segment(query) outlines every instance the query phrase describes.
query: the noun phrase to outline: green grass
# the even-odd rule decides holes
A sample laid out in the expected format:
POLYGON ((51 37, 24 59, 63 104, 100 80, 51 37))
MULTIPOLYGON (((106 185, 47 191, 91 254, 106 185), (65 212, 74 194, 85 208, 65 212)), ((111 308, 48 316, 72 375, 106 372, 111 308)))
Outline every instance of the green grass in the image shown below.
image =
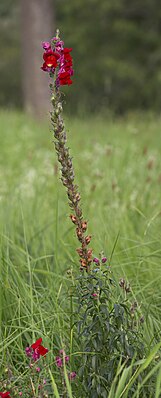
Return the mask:
MULTIPOLYGON (((1 326, 0 357, 2 374, 7 363, 19 366, 24 359, 24 344, 31 341, 38 336, 43 336, 44 343, 51 348, 51 358, 54 345, 54 355, 61 346, 62 342, 70 345, 70 328, 69 301, 66 294, 69 284, 68 270, 72 267, 79 272, 79 263, 76 253, 77 241, 69 217, 69 211, 64 187, 61 186, 60 175, 52 141, 52 134, 49 130, 50 124, 38 124, 22 114, 6 112, 0 113, 0 226, 1 237, 0 290, 0 316, 1 326)), ((139 301, 145 317, 144 337, 149 346, 151 341, 157 342, 161 327, 161 265, 161 204, 160 200, 161 188, 161 119, 143 115, 115 121, 98 118, 78 120, 66 118, 66 126, 69 130, 68 141, 73 159, 76 177, 81 193, 84 216, 89 220, 89 232, 93 236, 92 244, 96 257, 102 249, 110 260, 115 279, 126 277, 131 284, 133 296, 139 301)), ((77 366, 77 355, 73 355, 74 366, 77 366)), ((159 380, 156 388, 160 391, 159 380)))

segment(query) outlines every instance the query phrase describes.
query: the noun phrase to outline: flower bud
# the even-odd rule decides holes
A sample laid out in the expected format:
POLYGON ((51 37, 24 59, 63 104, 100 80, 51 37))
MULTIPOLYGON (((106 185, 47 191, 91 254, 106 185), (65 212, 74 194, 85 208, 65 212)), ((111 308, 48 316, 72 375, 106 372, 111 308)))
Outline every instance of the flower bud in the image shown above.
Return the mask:
POLYGON ((100 264, 100 263, 99 259, 95 257, 93 260, 94 263, 98 265, 100 264))
POLYGON ((40 367, 36 367, 36 371, 39 373, 41 371, 40 367))
POLYGON ((60 103, 58 103, 57 108, 60 114, 61 111, 62 113, 63 107, 62 109, 62 104, 60 103))
POLYGON ((54 93, 51 98, 51 101, 53 105, 55 105, 56 97, 55 98, 54 93))
POLYGON ((66 355, 64 349, 60 349, 59 352, 60 355, 65 356, 66 355))
POLYGON ((56 108, 55 111, 55 115, 58 116, 60 112, 58 108, 56 108))
POLYGON ((76 226, 77 224, 77 217, 74 215, 70 215, 70 217, 72 221, 76 226))
POLYGON ((84 233, 87 229, 87 221, 83 221, 82 224, 82 229, 84 233))
POLYGON ((25 350, 27 356, 30 357, 31 355, 31 347, 26 347, 25 350))
POLYGON ((82 248, 77 248, 76 250, 80 257, 81 256, 83 255, 83 252, 82 248))
POLYGON ((83 267, 87 267, 87 263, 85 259, 80 259, 81 266, 83 267))
POLYGON ((97 293, 93 293, 92 296, 95 300, 96 299, 98 298, 98 294, 97 293))
POLYGON ((79 229, 81 228, 77 228, 76 230, 77 236, 80 241, 82 241, 82 236, 83 238, 82 231, 79 229))
POLYGON ((91 237, 93 236, 89 235, 85 237, 86 244, 88 245, 90 243, 91 239, 91 237))
POLYGON ((63 361, 62 360, 58 355, 56 358, 56 366, 59 368, 63 366, 63 361))
POLYGON ((76 372, 71 372, 69 375, 69 380, 74 380, 76 376, 76 372))
POLYGON ((58 152, 60 148, 60 144, 57 142, 55 142, 55 147, 58 152))
POLYGON ((75 203, 79 202, 81 198, 79 193, 76 193, 73 199, 74 204, 75 203))
POLYGON ((93 249, 92 251, 92 249, 88 249, 87 254, 89 258, 92 254, 93 249))

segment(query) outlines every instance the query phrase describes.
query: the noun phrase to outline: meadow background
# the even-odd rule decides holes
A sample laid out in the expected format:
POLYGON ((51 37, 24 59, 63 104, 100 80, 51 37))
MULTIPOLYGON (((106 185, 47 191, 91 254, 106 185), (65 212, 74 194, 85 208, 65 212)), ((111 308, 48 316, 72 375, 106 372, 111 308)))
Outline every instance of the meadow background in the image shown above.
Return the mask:
MULTIPOLYGON (((69 5, 63 0, 50 3, 50 9, 55 10, 53 21, 54 28, 60 26, 65 44, 73 47, 74 67, 75 73, 73 86, 66 89, 65 108, 65 120, 69 144, 74 161, 76 180, 80 188, 84 214, 89 221, 89 231, 92 235, 92 244, 95 257, 102 249, 110 261, 114 279, 125 277, 130 282, 133 297, 139 302, 145 320, 143 333, 146 344, 150 347, 159 341, 161 325, 161 295, 160 291, 161 275, 161 204, 160 200, 161 188, 161 124, 160 111, 161 101, 160 90, 161 78, 160 23, 161 13, 157 1, 145 0, 131 5, 125 1, 71 1, 69 5)), ((79 264, 75 250, 77 244, 74 229, 70 222, 68 205, 64 189, 61 185, 59 169, 53 144, 49 116, 46 110, 49 103, 47 98, 43 109, 38 97, 36 103, 31 101, 31 112, 27 114, 23 80, 21 30, 21 12, 18 0, 13 3, 8 0, 1 2, 0 11, 1 26, 0 97, 0 229, 1 236, 0 287, 0 342, 1 384, 7 367, 15 368, 17 378, 25 360, 24 348, 27 342, 31 343, 32 339, 43 336, 44 345, 50 347, 55 356, 64 340, 69 348, 70 319, 68 290, 71 282, 69 269, 79 270, 79 264), (41 121, 36 117, 41 114, 41 121)), ((74 365, 77 370, 77 355, 74 355, 74 365)), ((75 350, 79 352, 79 344, 75 341, 75 350)), ((157 388, 156 398, 160 396, 160 387, 157 388)), ((59 376, 55 370, 55 376, 59 382, 59 376)), ((40 41, 48 38, 43 36, 40 41)), ((40 45, 40 57, 42 53, 40 45)))

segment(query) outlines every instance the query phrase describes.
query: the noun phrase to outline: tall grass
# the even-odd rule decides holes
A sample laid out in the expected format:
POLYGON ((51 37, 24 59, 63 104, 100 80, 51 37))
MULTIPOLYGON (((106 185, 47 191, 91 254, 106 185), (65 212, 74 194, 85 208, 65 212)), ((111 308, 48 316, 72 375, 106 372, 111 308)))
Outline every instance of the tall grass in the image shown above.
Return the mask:
MULTIPOLYGON (((49 355, 49 363, 53 363, 53 357, 64 342, 73 356, 73 365, 77 369, 79 348, 77 341, 71 342, 70 301, 67 294, 70 278, 69 269, 80 270, 75 252, 76 242, 73 228, 70 224, 68 208, 63 189, 60 184, 55 154, 53 150, 52 137, 46 125, 42 126, 30 120, 22 114, 2 112, 0 116, 1 123, 0 132, 1 147, 0 160, 0 211, 1 231, 0 294, 0 319, 1 323, 0 344, 1 378, 8 363, 18 371, 25 359, 24 352, 25 344, 42 335, 44 343, 51 348, 49 355)), ((160 200, 161 184, 161 138, 160 134, 161 120, 148 117, 132 117, 126 120, 108 121, 100 118, 79 120, 75 119, 68 120, 70 146, 74 155, 74 163, 84 205, 84 213, 89 220, 89 231, 93 236, 93 245, 96 255, 102 249, 110 260, 115 279, 124 276, 130 281, 134 297, 140 304, 145 317, 144 337, 147 344, 158 343, 161 326, 160 290, 161 276, 160 264, 161 254, 160 240, 161 210, 160 200)), ((128 397, 128 386, 133 382, 131 368, 119 370, 111 389, 110 397, 128 397)), ((59 375, 55 375, 54 364, 49 371, 55 396, 59 398, 59 375)), ((156 388, 155 398, 159 397, 161 389, 160 382, 161 374, 160 363, 156 362, 152 371, 159 375, 155 378, 156 388)), ((143 383, 149 383, 145 378, 134 393, 132 397, 143 396, 143 383)), ((134 365, 137 378, 144 364, 134 365)), ((150 361, 155 356, 149 352, 150 361)), ((78 397, 74 387, 73 397, 78 397)), ((70 398, 72 393, 68 385, 70 398)))

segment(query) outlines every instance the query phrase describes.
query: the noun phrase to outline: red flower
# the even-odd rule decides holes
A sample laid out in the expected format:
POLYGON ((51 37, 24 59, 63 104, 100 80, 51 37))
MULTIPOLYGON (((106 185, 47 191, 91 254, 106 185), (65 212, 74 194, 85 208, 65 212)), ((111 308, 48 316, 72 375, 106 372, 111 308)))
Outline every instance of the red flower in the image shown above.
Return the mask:
POLYGON ((72 65, 72 60, 68 60, 70 61, 66 61, 64 64, 65 69, 70 68, 72 65))
POLYGON ((60 85, 71 85, 73 83, 70 77, 70 73, 68 71, 60 73, 59 78, 60 85))
MULTIPOLYGON (((72 48, 63 48, 64 43, 56 38, 56 41, 55 48, 52 49, 50 42, 43 42, 43 47, 45 51, 43 55, 44 62, 42 66, 41 67, 42 70, 49 73, 50 73, 51 78, 55 73, 56 77, 56 83, 58 86, 61 85, 71 85, 72 83, 71 77, 74 73, 72 66, 73 66, 73 62, 71 54, 72 48)), ((33 359, 36 360, 40 355, 39 351, 43 349, 38 349, 38 351, 37 352, 35 347, 35 350, 32 355, 33 359)), ((41 344, 40 345, 42 348, 41 344)))
POLYGON ((69 53, 65 53, 64 56, 64 60, 67 61, 72 61, 72 57, 69 53))
POLYGON ((0 392, 0 397, 5 398, 12 398, 10 396, 10 392, 4 392, 6 393, 0 392))
POLYGON ((50 70, 50 69, 45 62, 44 62, 42 67, 40 68, 44 71, 49 72, 50 70))
POLYGON ((36 342, 31 345, 32 348, 35 354, 38 354, 38 356, 43 356, 47 354, 48 350, 48 349, 41 345, 42 341, 42 338, 39 338, 36 342))
POLYGON ((72 48, 64 48, 63 52, 64 56, 65 63, 66 62, 71 62, 71 66, 72 64, 72 55, 71 57, 70 53, 72 50, 72 48))
POLYGON ((63 54, 68 53, 72 51, 72 48, 64 48, 63 52, 65 53, 63 54))
POLYGON ((47 51, 49 52, 45 52, 43 55, 43 58, 45 62, 45 66, 44 64, 43 67, 55 67, 53 68, 57 67, 58 63, 57 62, 60 56, 59 54, 53 51, 47 51))

